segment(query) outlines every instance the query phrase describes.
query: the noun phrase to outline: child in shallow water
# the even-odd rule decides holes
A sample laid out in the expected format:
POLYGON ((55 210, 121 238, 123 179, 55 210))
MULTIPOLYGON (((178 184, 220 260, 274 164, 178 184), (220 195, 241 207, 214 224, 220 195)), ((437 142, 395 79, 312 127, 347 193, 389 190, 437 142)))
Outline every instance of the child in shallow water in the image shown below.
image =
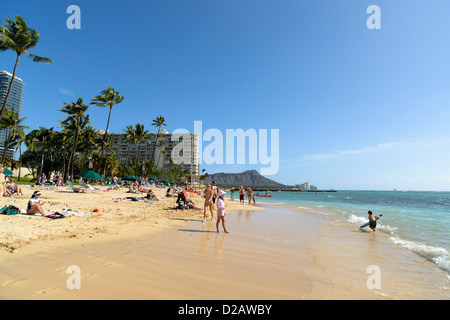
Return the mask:
POLYGON ((225 192, 221 191, 220 191, 218 195, 217 206, 217 220, 216 225, 217 233, 221 233, 219 231, 219 224, 221 220, 222 222, 222 226, 224 230, 225 233, 228 233, 227 229, 226 231, 224 216, 225 218, 225 207, 224 198, 225 192))
POLYGON ((376 228, 377 224, 376 219, 378 218, 379 220, 379 217, 373 215, 372 211, 368 211, 369 227, 374 231, 372 232, 376 232, 376 228))

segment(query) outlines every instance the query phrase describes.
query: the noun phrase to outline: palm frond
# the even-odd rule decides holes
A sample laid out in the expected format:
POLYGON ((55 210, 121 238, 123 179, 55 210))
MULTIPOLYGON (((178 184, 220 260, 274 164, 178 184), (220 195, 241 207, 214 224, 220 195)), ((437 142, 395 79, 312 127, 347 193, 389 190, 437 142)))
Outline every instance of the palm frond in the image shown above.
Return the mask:
POLYGON ((42 57, 34 55, 35 54, 28 53, 29 57, 31 58, 33 62, 40 63, 45 63, 49 64, 53 61, 52 60, 46 57, 42 57))

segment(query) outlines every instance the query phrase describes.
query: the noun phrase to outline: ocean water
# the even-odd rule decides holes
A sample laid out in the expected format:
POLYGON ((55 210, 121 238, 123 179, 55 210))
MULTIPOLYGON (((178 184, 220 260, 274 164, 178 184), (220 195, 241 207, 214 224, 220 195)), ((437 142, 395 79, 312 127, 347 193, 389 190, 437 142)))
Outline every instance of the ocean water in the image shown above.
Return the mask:
POLYGON ((271 192, 272 198, 257 197, 257 203, 269 203, 286 205, 301 209, 306 209, 310 211, 345 220, 347 224, 352 225, 357 229, 369 219, 367 213, 370 209, 376 216, 383 215, 378 222, 377 231, 387 234, 390 241, 395 245, 403 247, 432 262, 450 275, 450 192, 380 191, 339 191, 335 193, 293 192, 271 192))

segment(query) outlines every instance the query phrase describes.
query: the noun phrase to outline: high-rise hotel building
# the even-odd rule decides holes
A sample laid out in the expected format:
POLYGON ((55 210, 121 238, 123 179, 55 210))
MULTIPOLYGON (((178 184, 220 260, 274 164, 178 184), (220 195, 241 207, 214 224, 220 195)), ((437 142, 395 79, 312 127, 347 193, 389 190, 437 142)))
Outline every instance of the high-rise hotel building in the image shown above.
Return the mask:
MULTIPOLYGON (((23 91, 24 84, 22 80, 16 76, 7 102, 6 110, 13 109, 20 117, 22 113, 23 91)), ((6 98, 7 93, 10 83, 12 79, 12 74, 4 70, 0 70, 0 110, 6 98)), ((2 129, 0 132, 0 154, 3 154, 4 144, 8 133, 8 129, 2 129)), ((7 157, 14 157, 15 152, 14 149, 9 149, 6 154, 7 157)))
MULTIPOLYGON (((187 134, 187 139, 182 138, 178 139, 170 133, 163 129, 160 129, 159 134, 155 133, 150 133, 147 141, 141 143, 140 148, 140 163, 151 160, 155 151, 155 163, 158 168, 169 168, 173 160, 177 158, 175 153, 179 152, 182 159, 184 163, 180 163, 182 170, 187 170, 189 174, 189 181, 192 183, 198 182, 200 161, 199 156, 199 138, 197 134, 187 134), (162 146, 153 151, 156 144, 156 137, 159 145, 163 141, 162 146)), ((138 143, 130 142, 126 137, 125 133, 111 133, 111 148, 116 154, 120 164, 128 164, 132 157, 137 158, 139 146, 138 143)), ((99 130, 99 134, 103 134, 104 130, 99 130)))

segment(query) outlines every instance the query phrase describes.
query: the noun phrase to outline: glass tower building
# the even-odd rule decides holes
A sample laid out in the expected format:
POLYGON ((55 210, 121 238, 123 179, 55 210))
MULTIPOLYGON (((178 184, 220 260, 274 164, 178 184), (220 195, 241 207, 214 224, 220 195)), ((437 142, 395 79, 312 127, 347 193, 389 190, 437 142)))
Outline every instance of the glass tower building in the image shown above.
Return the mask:
MULTIPOLYGON (((21 78, 15 77, 14 83, 9 96, 6 108, 6 110, 13 109, 20 117, 22 113, 23 91, 24 84, 21 78)), ((12 74, 4 70, 0 70, 0 110, 3 105, 12 78, 12 74)), ((0 155, 3 154, 4 144, 8 134, 8 130, 3 128, 0 132, 0 155)), ((9 149, 6 154, 7 157, 14 157, 14 149, 9 149)))

